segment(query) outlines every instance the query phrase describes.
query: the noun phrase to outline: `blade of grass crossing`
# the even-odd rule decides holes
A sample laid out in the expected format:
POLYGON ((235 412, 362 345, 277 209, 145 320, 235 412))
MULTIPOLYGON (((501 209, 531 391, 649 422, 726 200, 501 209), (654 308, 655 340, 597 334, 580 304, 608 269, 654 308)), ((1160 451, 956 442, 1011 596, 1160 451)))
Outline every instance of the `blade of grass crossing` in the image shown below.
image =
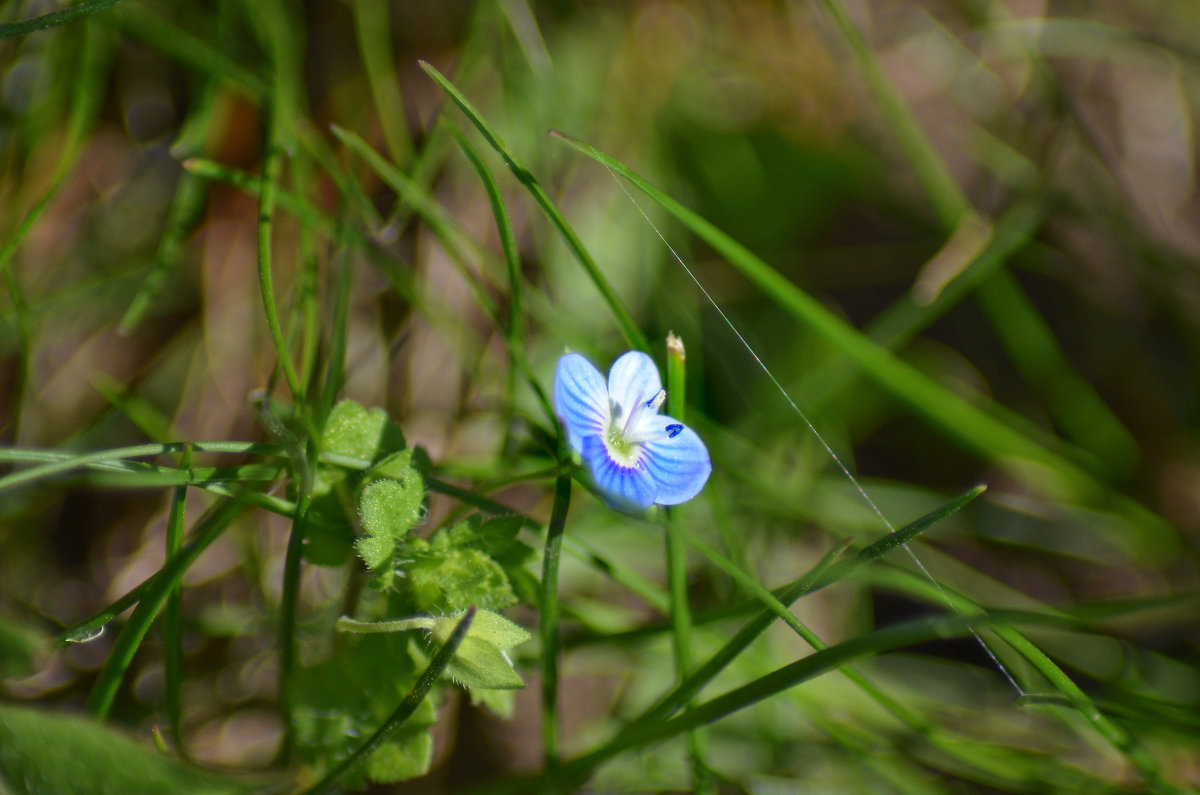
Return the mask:
POLYGON ((421 61, 420 66, 443 90, 468 118, 489 144, 500 156, 520 183, 525 186, 536 202, 559 232, 600 293, 630 346, 644 352, 649 351, 648 342, 595 261, 565 218, 533 175, 521 165, 502 140, 461 92, 431 64, 421 61))
POLYGON ((305 795, 321 795, 343 791, 339 785, 341 779, 382 745, 414 712, 440 678, 467 634, 476 614, 476 607, 470 607, 456 625, 446 642, 434 656, 416 684, 385 722, 360 747, 316 784, 305 791, 305 795))
MULTIPOLYGON (((522 280, 520 258, 508 213, 497 183, 480 156, 462 133, 457 128, 449 127, 450 131, 456 142, 483 185, 494 215, 509 279, 509 302, 505 328, 509 349, 514 357, 524 358, 524 340, 521 289, 522 280)), ((515 402, 516 376, 517 367, 510 367, 507 388, 508 414, 512 413, 515 402)), ((553 418, 553 412, 550 408, 548 417, 553 418)), ((511 427, 511 423, 506 426, 506 434, 511 427)))
POLYGON ((1035 644, 1011 626, 998 624, 992 628, 995 633, 1023 656, 1062 693, 1078 713, 1105 739, 1124 754, 1141 774, 1153 792, 1172 792, 1178 791, 1163 780, 1158 761, 1135 737, 1100 711, 1090 697, 1056 664, 1035 644))
POLYGON ((131 458, 150 456, 166 453, 183 453, 189 446, 197 452, 209 452, 278 455, 280 451, 276 446, 247 442, 213 442, 187 442, 157 443, 110 449, 84 454, 75 454, 61 451, 11 448, 0 450, 0 461, 19 462, 46 462, 41 465, 10 473, 0 479, 0 491, 75 469, 131 458))
POLYGON ((248 506, 238 499, 224 501, 212 509, 198 525, 192 541, 173 557, 167 560, 157 574, 148 582, 130 618, 122 630, 99 675, 87 702, 87 710, 96 717, 105 718, 111 708, 122 679, 156 615, 185 572, 195 560, 248 506))
POLYGON ((1043 608, 1035 612, 985 610, 967 596, 942 584, 935 587, 914 572, 899 567, 887 567, 877 572, 884 574, 909 595, 920 595, 931 604, 950 603, 956 612, 973 619, 981 625, 987 624, 994 636, 1004 641, 1048 680, 1100 735, 1127 758, 1152 787, 1153 791, 1175 791, 1162 780, 1158 762, 1130 733, 1103 714, 1087 694, 1047 655, 1014 627, 1018 622, 1044 623, 1074 627, 1078 622, 1068 614, 1043 608), (1013 620, 1004 620, 1007 615, 1013 620))

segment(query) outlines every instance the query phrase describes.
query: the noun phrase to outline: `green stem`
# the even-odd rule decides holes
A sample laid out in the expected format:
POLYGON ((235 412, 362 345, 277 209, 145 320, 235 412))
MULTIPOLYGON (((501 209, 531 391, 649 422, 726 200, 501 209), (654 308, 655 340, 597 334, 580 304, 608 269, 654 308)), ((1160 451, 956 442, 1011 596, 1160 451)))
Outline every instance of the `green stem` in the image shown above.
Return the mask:
POLYGON ((281 169, 282 155, 273 133, 268 140, 268 150, 264 163, 258 210, 258 272, 264 312, 272 339, 283 374, 297 404, 303 403, 303 390, 288 353, 275 302, 271 266, 271 235, 276 183, 281 169))
MULTIPOLYGON (((682 683, 692 670, 692 616, 688 597, 687 546, 686 532, 683 526, 681 508, 667 507, 666 515, 665 549, 669 591, 674 659, 677 683, 682 683)), ((667 414, 681 423, 686 423, 685 411, 686 397, 686 355, 682 340, 671 332, 667 336, 667 414)), ((706 788, 705 766, 699 735, 694 731, 688 731, 687 741, 692 771, 693 789, 706 788)))
POLYGON ((557 705, 559 640, 558 631, 558 603, 557 584, 562 537, 570 501, 571 477, 564 464, 556 481, 554 502, 546 536, 540 597, 541 605, 540 630, 542 678, 542 728, 545 767, 549 772, 557 766, 557 705))
MULTIPOLYGON (((169 591, 163 617, 164 708, 170 728, 171 736, 176 748, 182 748, 182 708, 181 704, 182 670, 182 593, 180 584, 176 583, 169 591)), ((175 488, 167 525, 166 542, 166 556, 169 560, 182 550, 187 500, 187 485, 181 485, 175 488)), ((191 448, 186 448, 179 466, 186 471, 191 465, 191 448)))

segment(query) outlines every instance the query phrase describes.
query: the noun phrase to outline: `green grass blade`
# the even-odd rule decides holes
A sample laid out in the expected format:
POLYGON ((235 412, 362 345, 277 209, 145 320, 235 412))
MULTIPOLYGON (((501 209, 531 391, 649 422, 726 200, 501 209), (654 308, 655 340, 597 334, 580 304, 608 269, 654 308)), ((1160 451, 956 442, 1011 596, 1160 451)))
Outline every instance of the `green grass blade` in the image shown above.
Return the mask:
POLYGON ((562 236, 577 260, 581 263, 617 322, 627 343, 638 350, 649 351, 649 344, 598 265, 544 189, 528 170, 518 161, 499 136, 466 98, 448 79, 428 63, 421 61, 420 65, 462 111, 502 159, 521 184, 525 186, 539 206, 562 236))
POLYGON ((519 254, 510 219, 497 182, 476 150, 457 128, 450 128, 452 136, 484 186, 496 223, 509 280, 509 307, 505 328, 509 337, 509 347, 515 351, 523 351, 523 319, 521 295, 521 266, 519 254))
POLYGON ((84 454, 74 454, 57 451, 36 450, 12 448, 0 449, 0 462, 46 462, 41 465, 18 471, 0 478, 0 491, 75 469, 131 458, 150 456, 166 453, 182 453, 189 448, 197 452, 233 453, 279 455, 278 447, 248 442, 215 442, 188 442, 156 443, 117 448, 84 454))
POLYGON ((862 565, 868 563, 909 542, 919 535, 960 510, 983 493, 987 487, 981 484, 963 493, 950 502, 889 534, 859 552, 855 560, 855 564, 862 565))
POLYGON ((1161 777, 1161 770, 1157 761, 1135 737, 1100 711, 1092 700, 1068 675, 1031 641, 1011 626, 1000 624, 993 627, 997 635, 1015 649, 1058 689, 1076 711, 1105 739, 1124 754, 1142 775, 1153 791, 1163 791, 1167 789, 1161 777))
POLYGON ((1098 457, 1109 474, 1117 478, 1125 478, 1135 469, 1139 453, 1137 442, 1091 385, 1076 373, 1040 312, 1035 308, 1013 275, 1001 268, 977 291, 980 303, 999 337, 1028 384, 1042 394, 1051 416, 1067 437, 1098 457))
POLYGON ((391 22, 387 0, 357 0, 351 4, 359 50, 387 150, 392 161, 403 168, 409 164, 413 156, 413 147, 406 120, 406 116, 391 43, 391 22))
POLYGON ((86 0, 77 5, 39 16, 28 20, 0 25, 0 40, 56 27, 67 24, 85 16, 97 13, 117 4, 121 0, 86 0))
POLYGON ((179 553, 167 561, 142 592, 136 608, 121 632, 100 673, 87 702, 88 711, 98 717, 105 717, 109 711, 125 673, 156 615, 170 593, 180 581, 186 571, 195 560, 248 506, 236 499, 223 502, 212 510, 198 525, 193 540, 179 553))
POLYGON ((279 320, 274 293, 271 258, 271 239, 272 235, 275 187, 281 169, 282 151, 277 140, 271 139, 268 144, 270 148, 265 159, 262 186, 259 196, 258 225, 258 269, 262 306, 279 364, 294 399, 298 404, 303 402, 304 391, 294 368, 279 320))
MULTIPOLYGON (((692 673, 680 682, 676 688, 637 719, 633 725, 656 722, 665 719, 693 698, 720 673, 774 622, 778 616, 772 609, 765 609, 749 621, 723 647, 692 673)), ((813 589, 829 569, 845 551, 849 544, 836 547, 827 552, 812 569, 796 580, 777 591, 776 596, 781 604, 788 606, 813 589)))
POLYGON ((227 81, 244 95, 259 101, 268 94, 268 85, 261 77, 238 63, 211 42, 220 41, 220 34, 215 31, 209 39, 163 19, 140 4, 130 3, 104 18, 105 22, 162 52, 177 62, 203 75, 227 81))
POLYGON ((451 217, 427 193, 390 163, 360 137, 335 125, 331 130, 337 138, 365 161, 380 178, 421 216, 449 254, 452 262, 460 269, 478 304, 498 326, 503 327, 499 314, 486 289, 487 283, 480 274, 473 271, 467 263, 474 255, 482 253, 480 249, 451 217))
MULTIPOLYGON (((163 613, 163 624, 164 709, 170 729, 171 739, 177 749, 182 747, 182 703, 181 694, 183 683, 182 659, 183 655, 183 634, 182 589, 180 583, 176 583, 169 591, 163 613)), ((170 559, 182 551, 187 500, 187 486, 178 486, 174 492, 168 517, 166 539, 166 559, 170 559)), ((191 449, 187 448, 181 457, 180 468, 186 470, 191 466, 191 449)))

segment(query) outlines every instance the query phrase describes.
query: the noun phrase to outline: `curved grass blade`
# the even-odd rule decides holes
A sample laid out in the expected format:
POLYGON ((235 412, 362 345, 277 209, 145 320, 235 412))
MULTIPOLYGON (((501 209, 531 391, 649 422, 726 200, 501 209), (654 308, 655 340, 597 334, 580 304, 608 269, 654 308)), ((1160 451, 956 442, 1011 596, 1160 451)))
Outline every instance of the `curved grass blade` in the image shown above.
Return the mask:
MULTIPOLYGON (((556 415, 541 384, 532 374, 524 355, 524 322, 522 294, 522 276, 520 258, 510 219, 497 182, 475 148, 458 128, 451 126, 448 130, 481 180, 489 199, 496 222, 509 279, 509 303, 505 328, 509 350, 527 376, 529 382, 550 422, 556 422, 556 415)), ((515 401, 515 371, 510 370, 508 404, 511 408, 515 401)))
POLYGON ((479 131, 492 148, 498 153, 517 179, 523 184, 552 223, 557 228, 575 257, 582 265, 619 325, 627 343, 632 347, 645 352, 649 352, 649 344, 607 279, 580 239, 534 176, 522 166, 499 136, 466 98, 445 76, 425 61, 419 61, 421 68, 439 85, 479 131))
POLYGON ((179 553, 171 557, 147 584, 132 615, 122 630, 95 684, 87 702, 88 711, 98 717, 105 717, 110 709, 121 681, 137 649, 162 605, 196 558, 249 506, 242 501, 234 499, 224 502, 211 511, 199 525, 192 541, 179 553))

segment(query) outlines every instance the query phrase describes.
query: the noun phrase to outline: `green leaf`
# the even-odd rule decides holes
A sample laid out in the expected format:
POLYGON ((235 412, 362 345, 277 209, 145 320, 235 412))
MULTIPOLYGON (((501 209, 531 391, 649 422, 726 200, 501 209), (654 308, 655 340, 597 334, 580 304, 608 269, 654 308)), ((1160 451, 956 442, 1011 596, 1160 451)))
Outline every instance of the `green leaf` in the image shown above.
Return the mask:
POLYGON ((326 453, 341 455, 368 461, 374 461, 390 453, 405 449, 406 444, 402 433, 382 408, 367 409, 354 401, 344 400, 334 406, 327 421, 323 441, 323 448, 326 453))
MULTIPOLYGON (((447 673, 458 683, 471 688, 494 689, 518 689, 524 687, 524 682, 515 671, 510 659, 502 652, 530 639, 531 635, 524 628, 494 611, 478 610, 473 623, 447 668, 447 673)), ((462 614, 437 619, 431 634, 439 646, 446 643, 462 614)))
POLYGON ((355 547, 359 555, 368 568, 373 570, 381 567, 389 561, 395 549, 395 542, 392 538, 385 536, 367 536, 358 539, 355 543, 355 547))
POLYGON ((506 720, 511 720, 515 712, 515 694, 513 689, 469 689, 471 704, 475 706, 483 706, 499 718, 506 720))
POLYGON ((372 467, 367 474, 367 479, 388 478, 404 481, 411 477, 415 477, 419 481, 420 475, 413 459, 415 451, 406 449, 389 454, 372 467))
POLYGON ((433 741, 432 734, 426 731, 403 734, 385 743, 368 758, 365 764, 365 771, 368 778, 377 783, 393 783, 421 776, 428 770, 433 753, 433 741))
POLYGON ((319 518, 312 518, 306 527, 303 550, 304 559, 311 564, 332 567, 344 565, 348 559, 355 540, 352 527, 343 519, 331 521, 329 516, 323 512, 319 518))
MULTIPOLYGON (((466 639, 476 639, 487 643, 501 650, 509 649, 528 641, 531 637, 530 633, 522 627, 499 613, 490 610, 482 609, 477 612, 466 639)), ((462 615, 436 619, 432 633, 434 640, 440 644, 444 644, 452 632, 462 615)))
POLYGON ((418 610, 434 613, 458 613, 473 605, 490 608, 506 607, 517 601, 507 577, 501 566, 479 550, 452 546, 443 542, 448 536, 445 532, 436 534, 433 544, 421 539, 414 540, 408 549, 414 560, 405 570, 408 585, 418 610))
POLYGON ((58 795, 62 793, 117 795, 122 793, 181 792, 209 795, 247 792, 257 788, 178 763, 102 724, 82 716, 45 713, 37 710, 5 705, 0 707, 0 785, 0 791, 25 793, 29 795, 58 795))
POLYGON ((494 689, 519 689, 524 687, 524 682, 513 668, 511 663, 503 653, 490 643, 468 636, 462 643, 446 669, 447 674, 460 684, 471 688, 494 689))
MULTIPOLYGON (((298 754, 307 763, 329 769, 349 756, 365 737, 374 733, 417 680, 417 672, 405 635, 397 634, 353 635, 358 641, 338 645, 338 655, 326 662, 296 670, 292 686, 293 720, 298 754)), ((432 745, 428 730, 435 722, 436 715, 432 700, 424 699, 410 718, 382 744, 346 783, 348 787, 362 786, 364 776, 378 782, 392 782, 414 777, 427 771, 432 758, 432 745)))
POLYGON ((523 517, 517 514, 509 514, 495 517, 481 523, 475 533, 476 539, 475 543, 482 550, 508 570, 511 579, 512 570, 521 568, 537 554, 533 548, 516 539, 524 521, 523 517))
POLYGON ((31 628, 6 617, 0 615, 0 677, 22 677, 30 675, 35 671, 37 658, 49 647, 49 641, 31 628))
POLYGON ((388 478, 381 478, 367 483, 362 490, 359 507, 362 526, 367 535, 398 541, 404 538, 420 521, 424 489, 419 477, 413 475, 402 481, 388 478))

